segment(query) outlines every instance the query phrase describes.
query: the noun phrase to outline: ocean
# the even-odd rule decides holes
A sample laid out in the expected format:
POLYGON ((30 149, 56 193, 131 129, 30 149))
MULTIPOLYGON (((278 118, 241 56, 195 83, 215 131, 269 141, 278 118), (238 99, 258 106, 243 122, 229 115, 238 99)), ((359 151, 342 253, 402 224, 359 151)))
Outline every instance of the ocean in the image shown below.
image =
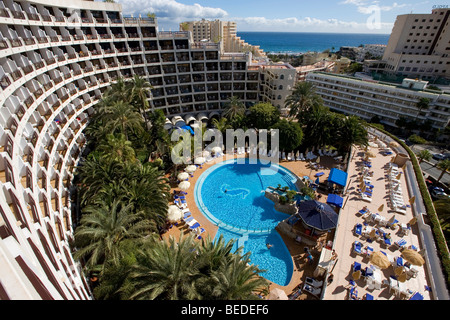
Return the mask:
POLYGON ((387 44, 389 39, 390 34, 348 34, 326 33, 282 32, 237 32, 237 35, 246 42, 252 45, 258 45, 267 53, 280 53, 295 54, 304 53, 311 51, 321 52, 327 49, 338 51, 341 46, 358 46, 362 44, 387 44))

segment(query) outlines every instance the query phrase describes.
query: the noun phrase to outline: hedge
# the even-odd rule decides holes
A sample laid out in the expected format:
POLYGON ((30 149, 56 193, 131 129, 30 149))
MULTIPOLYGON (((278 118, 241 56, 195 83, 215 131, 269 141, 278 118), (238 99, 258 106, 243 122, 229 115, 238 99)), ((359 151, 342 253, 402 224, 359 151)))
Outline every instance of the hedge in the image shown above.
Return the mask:
POLYGON ((430 221, 433 234, 437 248, 438 254, 442 264, 444 274, 447 279, 447 287, 450 287, 450 264, 449 253, 446 241, 443 235, 440 223, 431 198, 424 179, 421 168, 413 151, 402 141, 395 136, 383 129, 368 124, 368 125, 381 132, 389 136, 397 142, 407 151, 412 163, 418 184, 427 213, 427 215, 430 221))

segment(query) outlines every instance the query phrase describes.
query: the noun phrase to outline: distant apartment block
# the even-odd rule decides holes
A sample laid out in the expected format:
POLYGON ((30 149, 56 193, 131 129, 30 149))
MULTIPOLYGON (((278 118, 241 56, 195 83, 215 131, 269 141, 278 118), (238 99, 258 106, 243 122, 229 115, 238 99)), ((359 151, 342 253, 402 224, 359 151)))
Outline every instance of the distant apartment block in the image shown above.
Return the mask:
POLYGON ((264 51, 257 46, 251 45, 247 43, 239 37, 237 35, 237 29, 236 22, 230 21, 222 21, 217 19, 212 21, 204 19, 196 21, 188 21, 180 23, 180 31, 190 31, 192 34, 194 42, 198 42, 207 41, 217 43, 221 43, 224 52, 244 52, 249 51, 256 57, 266 57, 264 51))
POLYGON ((440 78, 450 79, 450 34, 449 21, 450 9, 434 9, 431 14, 407 14, 397 16, 389 41, 383 56, 386 66, 384 72, 390 74, 397 74, 412 78, 418 78, 426 80, 432 80, 440 78))
POLYGON ((403 117, 420 122, 430 121, 434 129, 442 129, 449 125, 450 117, 450 94, 440 94, 426 88, 427 81, 418 81, 414 79, 405 79, 402 85, 398 85, 370 80, 363 80, 352 77, 318 72, 308 73, 307 80, 315 85, 316 91, 322 98, 326 106, 335 111, 350 115, 356 115, 369 122, 376 115, 384 125, 391 126, 396 126, 395 121, 401 117, 403 117), (420 98, 428 98, 430 102, 429 108, 420 110, 416 106, 420 98))

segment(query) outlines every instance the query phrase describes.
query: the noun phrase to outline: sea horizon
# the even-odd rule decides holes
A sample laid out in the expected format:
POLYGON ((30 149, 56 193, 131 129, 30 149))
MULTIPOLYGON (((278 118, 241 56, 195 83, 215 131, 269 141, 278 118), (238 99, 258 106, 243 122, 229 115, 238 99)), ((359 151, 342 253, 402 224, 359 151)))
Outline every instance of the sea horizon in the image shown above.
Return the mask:
POLYGON ((321 52, 328 49, 336 51, 343 46, 352 46, 356 47, 361 45, 374 44, 387 44, 391 34, 344 33, 322 32, 309 32, 287 31, 278 32, 274 31, 238 31, 237 35, 246 42, 252 45, 258 46, 267 53, 276 54, 302 54, 308 52, 321 52))

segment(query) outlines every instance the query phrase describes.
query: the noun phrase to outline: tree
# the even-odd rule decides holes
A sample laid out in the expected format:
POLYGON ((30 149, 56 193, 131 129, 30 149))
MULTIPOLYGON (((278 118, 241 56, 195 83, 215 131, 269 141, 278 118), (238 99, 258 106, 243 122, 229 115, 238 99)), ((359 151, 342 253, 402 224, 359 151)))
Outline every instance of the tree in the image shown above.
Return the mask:
POLYGON ((109 128, 111 132, 116 132, 116 130, 125 135, 125 136, 128 141, 128 132, 137 133, 142 133, 144 130, 142 124, 142 116, 127 104, 122 101, 115 102, 105 109, 105 115, 104 113, 105 121, 105 127, 109 128))
POLYGON ((301 145, 303 138, 303 132, 301 126, 296 122, 289 121, 285 119, 280 119, 271 129, 279 129, 279 146, 280 150, 295 150, 301 145))
POLYGON ((437 180, 438 183, 440 180, 446 172, 450 170, 450 159, 445 159, 447 160, 443 160, 437 163, 436 167, 443 171, 442 172, 437 180))
POLYGON ((448 243, 450 236, 450 198, 448 197, 444 199, 440 199, 433 202, 439 221, 440 225, 448 243))
POLYGON ((335 145, 337 145, 341 151, 346 152, 350 151, 352 145, 364 146, 368 146, 368 134, 366 129, 362 123, 361 119, 356 116, 353 115, 349 116, 345 116, 342 118, 337 118, 335 129, 336 129, 335 141, 335 145))
POLYGON ((152 241, 147 243, 140 251, 137 257, 138 261, 130 273, 130 284, 133 288, 132 292, 128 299, 145 300, 152 300, 156 299, 173 300, 192 299, 196 296, 192 280, 199 276, 196 264, 197 251, 195 247, 194 238, 190 236, 185 238, 180 237, 178 242, 172 237, 167 241, 152 241))
POLYGON ((147 110, 149 109, 150 105, 148 100, 150 92, 152 88, 151 84, 144 78, 138 75, 134 75, 132 81, 128 83, 129 98, 136 109, 138 111, 144 116, 147 130, 149 125, 147 114, 147 110))
POLYGON ((420 113, 423 109, 428 109, 429 107, 430 101, 431 103, 430 99, 421 97, 423 98, 418 99, 420 100, 416 103, 416 106, 419 112, 417 114, 415 119, 417 119, 420 113))
POLYGON ((419 164, 421 164, 424 160, 429 161, 432 157, 432 155, 430 151, 426 149, 423 149, 417 154, 419 159, 419 164))
POLYGON ((98 147, 98 151, 102 153, 101 157, 104 157, 113 161, 124 162, 132 162, 136 161, 135 151, 132 146, 130 141, 126 140, 125 135, 121 133, 116 135, 110 134, 106 135, 106 141, 98 147))
POLYGON ((305 112, 310 110, 314 107, 318 105, 322 104, 322 100, 320 96, 316 94, 315 89, 313 84, 309 82, 298 82, 295 86, 291 95, 288 96, 285 101, 285 107, 290 108, 289 115, 294 117, 298 117, 300 113, 305 112))
MULTIPOLYGON (((90 206, 84 209, 83 215, 81 219, 81 224, 75 231, 75 244, 78 249, 74 255, 75 259, 85 258, 87 269, 97 269, 100 264, 111 263, 117 265, 122 255, 120 248, 120 243, 126 239, 131 240, 140 241, 148 232, 148 228, 149 222, 143 218, 138 214, 131 214, 132 204, 124 204, 118 199, 111 204, 103 203, 99 206, 90 206)), ((103 271, 103 265, 99 268, 103 271)))
POLYGON ((222 113, 222 117, 229 119, 227 120, 231 120, 237 116, 243 116, 245 113, 246 109, 245 105, 238 97, 234 96, 228 99, 230 100, 225 104, 225 108, 223 112, 222 113))
POLYGON ((272 125, 273 125, 279 120, 280 114, 279 110, 270 103, 258 103, 249 108, 249 112, 250 111, 247 117, 250 125, 255 129, 270 129, 272 125))
POLYGON ((322 146, 329 144, 333 144, 335 140, 331 138, 336 136, 336 129, 335 131, 336 124, 335 122, 336 114, 330 112, 328 108, 322 105, 317 105, 310 110, 310 112, 304 112, 299 115, 299 122, 302 127, 304 134, 304 139, 303 139, 305 147, 322 146))
POLYGON ((221 118, 219 119, 213 118, 211 123, 214 127, 215 128, 221 132, 223 133, 228 129, 232 127, 228 124, 228 120, 225 118, 221 118))

